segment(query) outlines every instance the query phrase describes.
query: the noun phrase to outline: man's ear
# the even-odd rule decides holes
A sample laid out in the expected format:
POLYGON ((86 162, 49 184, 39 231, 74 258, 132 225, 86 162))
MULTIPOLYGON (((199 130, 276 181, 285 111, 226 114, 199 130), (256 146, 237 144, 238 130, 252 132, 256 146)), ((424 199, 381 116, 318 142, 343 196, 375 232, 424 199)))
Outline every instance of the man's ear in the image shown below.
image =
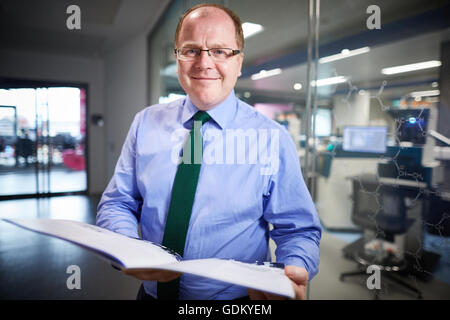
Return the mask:
POLYGON ((240 77, 242 74, 242 66, 244 57, 244 53, 240 53, 240 58, 239 56, 240 61, 240 65, 238 77, 240 77))
POLYGON ((176 63, 177 66, 176 71, 177 76, 178 74, 178 61, 177 56, 175 53, 174 56, 176 63))

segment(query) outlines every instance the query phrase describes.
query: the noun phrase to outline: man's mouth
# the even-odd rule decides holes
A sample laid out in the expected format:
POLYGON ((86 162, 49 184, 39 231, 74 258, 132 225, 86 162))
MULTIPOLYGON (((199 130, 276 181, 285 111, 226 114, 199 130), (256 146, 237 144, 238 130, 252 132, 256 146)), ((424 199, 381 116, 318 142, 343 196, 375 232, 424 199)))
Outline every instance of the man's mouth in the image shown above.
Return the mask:
POLYGON ((220 79, 216 77, 212 77, 196 76, 191 76, 192 79, 197 80, 217 80, 220 79))

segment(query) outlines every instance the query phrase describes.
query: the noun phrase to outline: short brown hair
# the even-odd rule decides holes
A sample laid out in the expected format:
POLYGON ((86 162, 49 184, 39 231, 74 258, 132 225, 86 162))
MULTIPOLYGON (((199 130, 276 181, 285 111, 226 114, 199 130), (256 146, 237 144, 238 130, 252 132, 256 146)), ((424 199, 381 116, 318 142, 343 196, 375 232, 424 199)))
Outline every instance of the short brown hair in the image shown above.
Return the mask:
POLYGON ((178 23, 177 28, 175 34, 175 46, 176 46, 184 19, 192 12, 197 9, 204 7, 214 7, 226 12, 230 17, 233 21, 235 27, 236 33, 236 38, 239 50, 243 51, 244 45, 244 38, 243 34, 242 23, 240 19, 232 10, 221 5, 215 4, 208 4, 200 4, 193 7, 187 10, 181 17, 178 23))

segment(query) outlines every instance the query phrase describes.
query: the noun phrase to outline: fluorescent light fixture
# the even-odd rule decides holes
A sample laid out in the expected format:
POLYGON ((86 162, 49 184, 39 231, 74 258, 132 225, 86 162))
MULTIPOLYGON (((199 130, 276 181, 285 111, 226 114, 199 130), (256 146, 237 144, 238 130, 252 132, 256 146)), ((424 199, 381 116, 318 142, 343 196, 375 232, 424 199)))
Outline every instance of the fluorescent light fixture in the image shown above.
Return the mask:
POLYGON ((438 103, 439 101, 439 97, 428 97, 427 100, 427 102, 432 103, 438 103))
MULTIPOLYGON (((336 84, 342 83, 347 81, 348 77, 341 76, 337 76, 335 77, 334 77, 322 79, 317 80, 317 87, 336 84)), ((315 81, 311 81, 311 85, 314 86, 316 86, 316 82, 315 81)))
POLYGON ((441 61, 433 60, 429 61, 411 64, 393 67, 386 68, 382 69, 381 73, 387 75, 388 75, 407 72, 425 69, 437 67, 441 66, 441 61))
POLYGON ((244 22, 242 25, 244 36, 244 38, 247 38, 252 36, 263 31, 264 29, 262 25, 257 24, 248 22, 244 22))
POLYGON ((412 92, 411 91, 410 96, 416 98, 421 97, 436 96, 440 95, 440 90, 428 90, 424 91, 420 91, 412 92))
POLYGON ((253 80, 257 80, 273 76, 281 74, 282 70, 283 69, 278 68, 267 71, 266 70, 262 70, 258 73, 252 75, 251 78, 253 80))
POLYGON ((301 90, 302 88, 302 84, 300 83, 295 83, 293 87, 295 91, 296 90, 301 90))
POLYGON ((361 48, 352 50, 346 49, 342 49, 341 53, 332 55, 325 57, 319 59, 319 63, 324 64, 322 63, 327 63, 333 61, 342 59, 350 57, 361 54, 366 53, 370 51, 370 47, 363 47, 361 48))

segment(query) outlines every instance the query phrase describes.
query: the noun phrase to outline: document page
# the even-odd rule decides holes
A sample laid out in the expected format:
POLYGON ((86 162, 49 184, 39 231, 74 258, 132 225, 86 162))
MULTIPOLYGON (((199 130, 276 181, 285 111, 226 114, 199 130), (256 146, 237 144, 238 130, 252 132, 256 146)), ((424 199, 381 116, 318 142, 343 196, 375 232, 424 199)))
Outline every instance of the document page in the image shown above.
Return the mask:
POLYGON ((69 241, 80 246, 91 250, 125 269, 160 269, 192 274, 268 292, 293 298, 295 294, 290 280, 284 273, 284 269, 217 258, 188 260, 179 261, 178 257, 170 253, 160 246, 147 241, 128 237, 97 226, 70 220, 46 219, 2 219, 5 221, 26 229, 69 241))
POLYGON ((49 235, 72 242, 93 251, 125 268, 135 268, 144 267, 149 268, 150 266, 178 261, 176 257, 169 253, 159 246, 146 241, 131 238, 97 226, 70 220, 46 219, 3 219, 6 221, 26 229, 49 235))
POLYGON ((154 268, 193 274, 239 285, 250 288, 284 296, 291 298, 296 297, 290 279, 284 273, 284 269, 241 262, 237 261, 212 258, 208 259, 185 260, 175 263, 156 266, 154 268))

